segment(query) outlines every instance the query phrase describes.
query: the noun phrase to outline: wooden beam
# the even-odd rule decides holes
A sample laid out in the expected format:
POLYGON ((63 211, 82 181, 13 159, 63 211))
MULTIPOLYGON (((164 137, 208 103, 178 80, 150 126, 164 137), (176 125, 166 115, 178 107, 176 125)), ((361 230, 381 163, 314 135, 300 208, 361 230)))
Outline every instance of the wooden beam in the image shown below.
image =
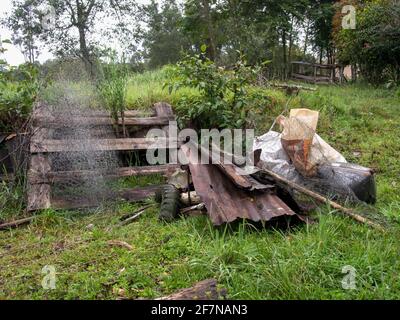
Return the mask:
MULTIPOLYGON (((54 128, 58 128, 74 126, 103 126, 112 125, 116 124, 114 120, 110 117, 78 117, 74 116, 63 119, 57 117, 51 116, 43 116, 37 117, 33 120, 35 126, 40 127, 54 128)), ((173 120, 173 118, 167 117, 149 117, 145 118, 125 118, 125 126, 161 126, 168 125, 170 120, 173 120)), ((123 119, 119 118, 118 125, 122 125, 122 120, 123 119)))
POLYGON ((217 280, 213 279, 209 279, 195 284, 193 287, 184 289, 181 290, 168 296, 167 296, 155 300, 218 300, 225 299, 227 294, 226 289, 219 289, 218 286, 217 280))
MULTIPOLYGON (((162 189, 163 185, 157 185, 155 186, 151 186, 143 187, 132 189, 128 189, 116 192, 111 193, 105 197, 104 201, 113 201, 119 199, 124 200, 130 202, 136 202, 145 200, 154 197, 156 193, 162 189)), ((67 200, 64 198, 56 198, 52 200, 52 208, 60 210, 62 209, 66 209, 70 210, 75 209, 91 208, 96 207, 100 204, 100 201, 96 201, 84 198, 77 200, 67 200)))
POLYGON ((29 171, 28 176, 31 184, 51 184, 60 182, 64 182, 70 180, 76 180, 89 178, 95 176, 101 176, 108 179, 136 176, 142 176, 154 174, 159 174, 168 175, 173 173, 176 169, 180 168, 180 165, 161 165, 157 166, 129 167, 106 170, 91 170, 71 171, 67 171, 49 172, 45 174, 41 174, 34 171, 29 171))
POLYGON ((127 151, 136 150, 159 149, 177 148, 183 143, 173 138, 170 139, 166 138, 128 138, 126 139, 95 139, 85 140, 84 142, 75 140, 59 140, 45 139, 41 141, 36 139, 31 144, 31 153, 44 153, 67 152, 99 151, 127 151))
POLYGON ((5 223, 4 224, 0 224, 0 230, 7 230, 16 228, 23 225, 26 225, 32 222, 36 217, 37 216, 34 216, 30 217, 14 221, 5 223))
MULTIPOLYGON (((48 184, 43 184, 37 185, 30 182, 28 177, 27 196, 27 211, 34 211, 44 209, 49 209, 51 206, 51 186, 48 184)), ((41 175, 45 175, 51 171, 51 164, 49 159, 47 155, 33 154, 31 157, 29 170, 36 173, 41 175)), ((38 141, 51 138, 52 133, 52 129, 32 127, 33 132, 31 140, 31 149, 32 147, 32 141, 38 140, 38 141)), ((33 111, 33 116, 35 117, 42 116, 46 111, 47 113, 47 108, 40 105, 37 105, 33 111)))
MULTIPOLYGON (((74 113, 73 116, 94 117, 109 117, 111 116, 111 112, 107 110, 94 110, 88 109, 90 110, 79 112, 79 111, 74 113)), ((154 116, 155 114, 154 110, 127 110, 125 111, 124 112, 124 117, 127 118, 133 118, 147 116, 154 116)), ((52 113, 56 115, 57 115, 57 111, 52 113)), ((58 114, 62 115, 62 112, 58 114)))

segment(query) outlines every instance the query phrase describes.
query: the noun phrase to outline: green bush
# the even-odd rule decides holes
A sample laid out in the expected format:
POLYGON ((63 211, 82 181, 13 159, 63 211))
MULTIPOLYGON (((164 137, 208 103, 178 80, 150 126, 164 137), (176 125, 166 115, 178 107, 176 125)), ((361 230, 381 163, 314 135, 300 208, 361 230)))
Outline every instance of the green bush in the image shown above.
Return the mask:
POLYGON ((337 26, 337 31, 334 35, 335 44, 338 50, 337 57, 342 64, 349 64, 358 65, 364 78, 369 82, 375 84, 388 84, 388 87, 393 86, 400 83, 400 2, 396 0, 368 0, 357 3, 357 24, 356 29, 344 29, 337 26))
POLYGON ((199 91, 200 95, 182 95, 176 106, 177 110, 183 121, 190 122, 195 128, 243 128, 249 126, 249 112, 255 109, 258 103, 261 105, 260 100, 266 101, 269 99, 258 91, 253 92, 254 96, 249 93, 250 84, 253 84, 260 70, 260 67, 253 68, 247 66, 243 56, 230 71, 220 68, 202 54, 199 55, 187 56, 173 68, 170 69, 170 79, 167 84, 169 88, 170 94, 174 91, 180 90, 183 88, 191 88, 199 91))
POLYGON ((24 64, 17 67, 10 67, 2 63, 0 74, 0 131, 10 131, 19 127, 30 114, 33 104, 36 99, 39 90, 38 69, 37 67, 31 64, 24 64))

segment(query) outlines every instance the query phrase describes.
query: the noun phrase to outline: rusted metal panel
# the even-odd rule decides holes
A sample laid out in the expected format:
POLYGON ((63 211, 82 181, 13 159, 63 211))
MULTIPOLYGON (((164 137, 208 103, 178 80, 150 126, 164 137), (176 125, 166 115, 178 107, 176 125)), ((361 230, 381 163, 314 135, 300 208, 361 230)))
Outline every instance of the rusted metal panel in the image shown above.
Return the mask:
POLYGON ((214 225, 232 222, 238 219, 248 219, 256 222, 263 221, 270 221, 276 218, 284 216, 296 216, 296 213, 289 208, 282 200, 271 192, 251 191, 238 188, 224 173, 217 165, 209 164, 199 164, 193 163, 192 149, 184 145, 182 149, 189 161, 189 166, 195 188, 197 193, 205 204, 210 218, 214 225))

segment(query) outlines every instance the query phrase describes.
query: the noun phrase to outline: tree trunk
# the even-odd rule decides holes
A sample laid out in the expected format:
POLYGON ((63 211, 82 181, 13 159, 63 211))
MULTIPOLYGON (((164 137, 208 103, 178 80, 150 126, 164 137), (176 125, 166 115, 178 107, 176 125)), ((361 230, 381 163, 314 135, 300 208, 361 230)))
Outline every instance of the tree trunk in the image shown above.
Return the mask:
MULTIPOLYGON (((291 26, 289 36, 289 41, 288 58, 288 62, 290 66, 292 60, 292 56, 293 38, 293 31, 294 17, 292 17, 291 22, 291 26)), ((290 68, 288 69, 289 73, 291 73, 291 69, 290 68)))
POLYGON ((78 30, 79 34, 80 56, 84 63, 86 71, 92 81, 95 77, 94 66, 87 44, 86 33, 87 21, 89 12, 87 12, 84 4, 80 0, 76 0, 76 26, 78 30))
POLYGON ((303 52, 303 56, 305 57, 307 50, 309 36, 310 28, 310 20, 309 22, 308 20, 306 29, 305 34, 305 39, 303 52))
POLYGON ((286 31, 284 30, 282 30, 282 39, 283 57, 283 80, 285 80, 287 75, 287 50, 286 35, 286 31))
POLYGON ((323 49, 321 46, 320 50, 319 63, 322 64, 323 54, 323 49))
POLYGON ((210 13, 210 5, 209 0, 202 0, 203 14, 204 21, 207 27, 207 33, 208 31, 207 40, 207 56, 210 60, 215 61, 216 57, 216 47, 215 40, 214 31, 211 14, 210 13))
POLYGON ((94 79, 95 75, 93 65, 93 63, 91 59, 90 53, 87 46, 86 37, 84 26, 79 26, 78 28, 79 32, 79 36, 80 50, 81 59, 83 60, 86 70, 91 79, 94 79))

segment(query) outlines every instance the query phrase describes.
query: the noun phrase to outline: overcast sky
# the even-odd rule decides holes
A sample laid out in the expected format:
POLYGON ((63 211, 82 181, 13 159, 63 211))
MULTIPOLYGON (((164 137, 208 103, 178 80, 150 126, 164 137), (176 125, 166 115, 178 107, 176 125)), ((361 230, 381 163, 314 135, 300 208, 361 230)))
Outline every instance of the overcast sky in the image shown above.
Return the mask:
MULTIPOLYGON (((3 44, 3 47, 7 50, 1 58, 7 60, 8 63, 12 65, 16 65, 26 62, 23 55, 18 47, 8 44, 3 44)), ((0 0, 0 17, 2 18, 7 16, 11 10, 11 0, 0 0)), ((52 55, 46 50, 43 47, 38 59, 40 62, 44 62, 47 60, 52 58, 52 55)), ((0 25, 0 35, 3 40, 7 39, 11 39, 11 32, 0 25)), ((137 0, 137 3, 145 4, 150 2, 150 0, 137 0)))

